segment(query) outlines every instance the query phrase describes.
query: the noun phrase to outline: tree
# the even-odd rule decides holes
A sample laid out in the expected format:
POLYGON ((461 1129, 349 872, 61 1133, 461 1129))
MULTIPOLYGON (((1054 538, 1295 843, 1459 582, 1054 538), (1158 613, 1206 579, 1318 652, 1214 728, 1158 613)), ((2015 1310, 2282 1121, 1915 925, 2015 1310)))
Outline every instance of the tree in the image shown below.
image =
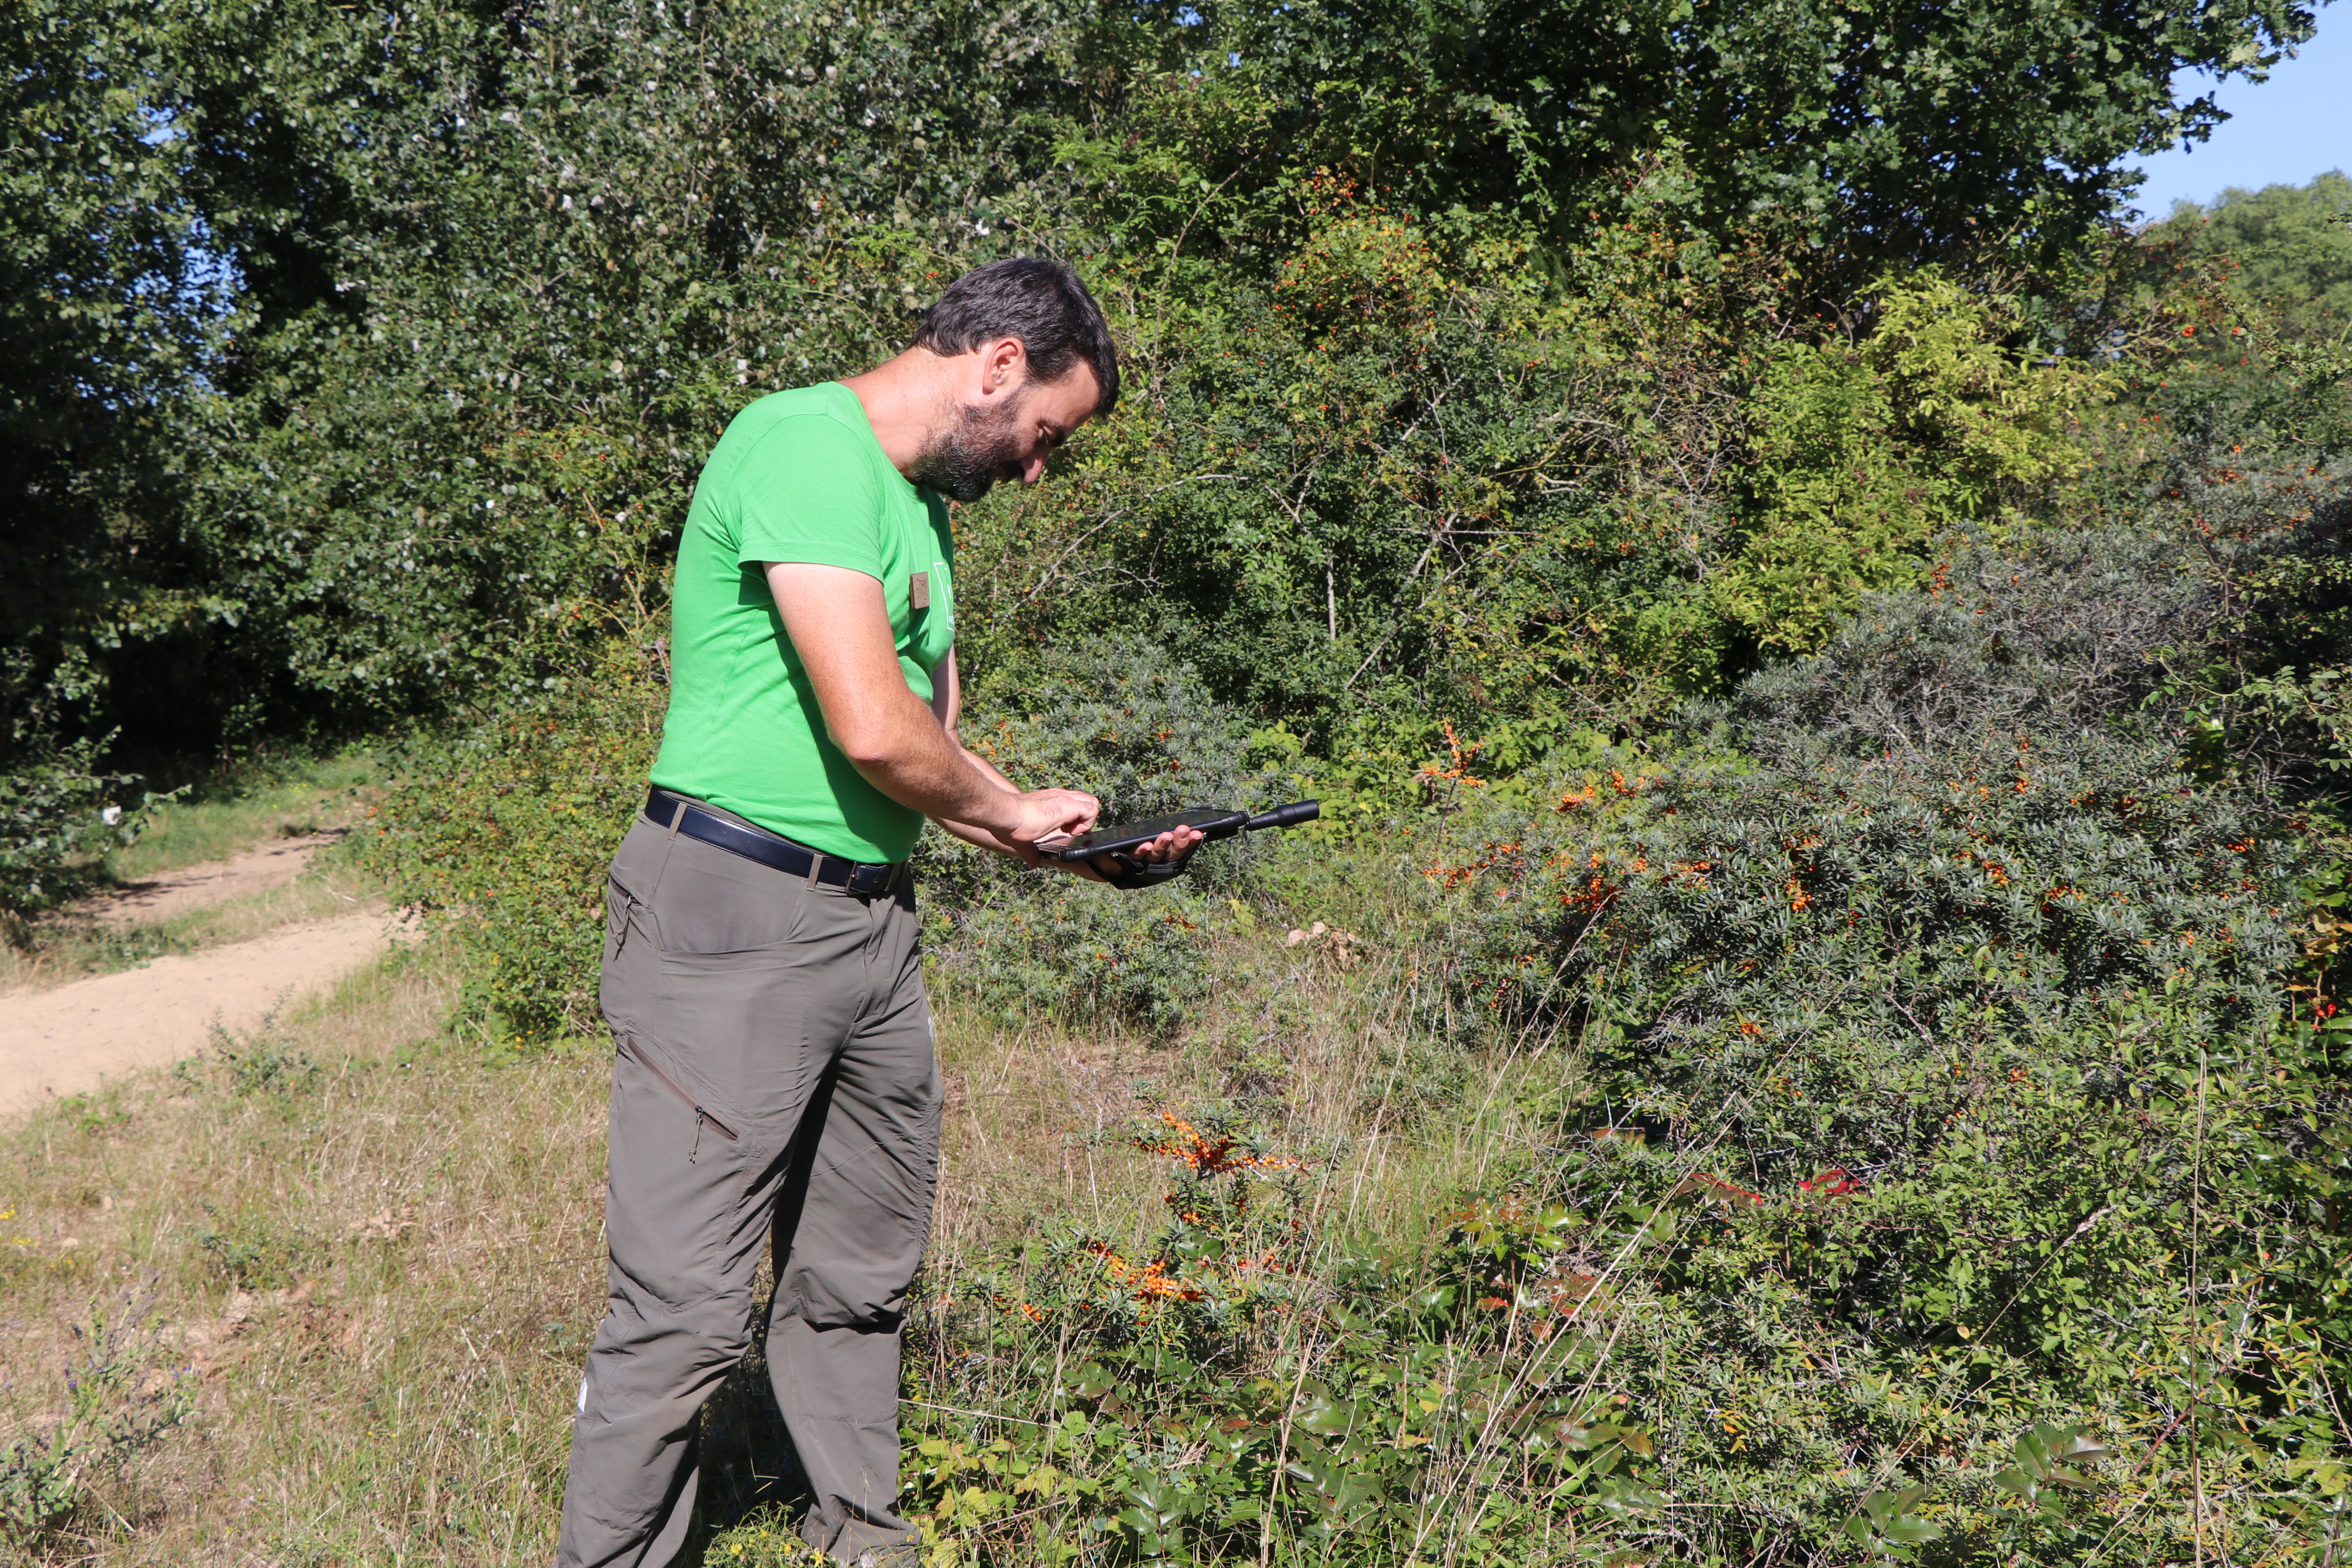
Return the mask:
POLYGON ((2210 208, 2192 202, 2177 203, 2170 216, 2145 231, 2147 243, 2179 243, 2192 256, 2230 267, 2231 292, 2275 319, 2280 331, 2293 342, 2326 342, 2352 331, 2352 180, 2338 171, 2321 174, 2305 185, 2273 184, 2255 191, 2234 187, 2223 191, 2210 208))
MULTIPOLYGON (((1 479, 5 481, 7 701, 42 723, 190 747, 252 732, 443 710, 501 682, 544 679, 542 631, 658 612, 658 570, 695 470, 727 416, 762 390, 839 374, 900 343, 912 310, 954 271, 1016 247, 1064 251, 1125 289, 1139 355, 1202 368, 1315 277, 1396 261, 1411 278, 1359 279, 1384 300, 1436 300, 1414 246, 1477 282, 1406 331, 1349 307, 1293 310, 1284 353, 1350 381, 1347 418, 1378 421, 1482 365, 1444 405, 1490 435, 1469 465, 1423 420, 1410 453, 1331 427, 1298 437, 1334 506, 1303 543, 1263 516, 1238 525, 1307 553, 1236 596, 1215 568, 1194 585, 1204 615, 1319 616, 1324 635, 1284 654, 1321 689, 1377 681, 1385 661, 1458 668, 1464 691, 1496 689, 1493 649, 1578 644, 1595 594, 1643 599, 1632 649, 1695 646, 1690 574, 1623 551, 1604 591, 1554 550, 1527 567, 1495 542, 1468 577, 1395 531, 1385 494, 1460 518, 1535 504, 1565 520, 1599 503, 1559 462, 1563 388, 1589 385, 1538 310, 1570 300, 1604 324, 1635 260, 1728 366, 1744 334, 1822 336, 1811 305, 1843 310, 1889 265, 1942 258, 1963 282, 2067 255, 2127 186, 2117 159, 2212 121, 2210 101, 2173 102, 2169 73, 2188 66, 2255 76, 2312 18, 2284 0, 2141 11, 1983 0, 1942 9, 1790 0, 1755 10, 1708 0, 1488 0, 1431 9, 1377 0, 1066 9, 891 0, 846 12, 793 0, 735 9, 621 0, 551 8, 328 6, 298 0, 166 0, 131 15, 93 0, 23 0, 9 13, 6 160, 0 167, 1 479), (1383 628, 1380 606, 1402 591, 1429 626, 1383 628), (1317 190, 1356 191, 1359 218, 1318 217, 1317 190), (1496 477, 1465 510, 1444 499, 1469 471, 1496 477), (1526 589, 1491 601, 1451 596, 1476 579, 1526 589), (1352 577, 1363 644, 1346 647, 1352 577)), ((1229 424, 1286 432, 1306 405, 1255 373, 1208 395, 1229 424)), ((1613 552, 1615 536, 1559 521, 1562 543, 1613 552)), ((1619 454, 1653 437, 1614 423, 1619 454)))
POLYGON ((1832 292, 1849 291, 1893 263, 2052 265, 2066 258, 2137 184, 2121 160, 2207 133, 2221 116, 2210 94, 2176 102, 2171 81, 2187 69, 2261 79, 2284 49, 2312 35, 2312 9, 2271 0, 2125 8, 2095 4, 1919 5, 1898 0, 1779 0, 1760 6, 1717 0, 1483 0, 1439 8, 1362 0, 1312 0, 1286 6, 1206 5, 1201 62, 1261 74, 1270 97, 1295 105, 1296 133, 1366 180, 1423 206, 1507 205, 1538 216, 1562 248, 1610 209, 1633 160, 1664 147, 1679 152, 1692 176, 1686 211, 1696 230, 1715 241, 1759 220, 1817 251, 1808 268, 1832 292))

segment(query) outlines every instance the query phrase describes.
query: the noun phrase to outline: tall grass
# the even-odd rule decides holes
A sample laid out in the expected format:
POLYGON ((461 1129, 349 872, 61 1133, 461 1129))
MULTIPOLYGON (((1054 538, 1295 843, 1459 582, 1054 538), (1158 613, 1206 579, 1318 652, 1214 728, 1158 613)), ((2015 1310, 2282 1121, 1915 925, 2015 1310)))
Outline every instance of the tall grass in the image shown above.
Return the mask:
POLYGON ((0 1281, 16 1331, 0 1408, 16 1472, 32 1463, 25 1446, 60 1426, 92 1321, 131 1319, 129 1402, 184 1397, 188 1419, 137 1447, 74 1457, 68 1508, 46 1521, 15 1520, 17 1551, 52 1560, 133 1563, 331 1562, 511 1562, 533 1549, 562 1459, 569 1361, 596 1309, 601 1102, 595 1068, 580 1054, 506 1068, 485 1067, 440 1032, 457 984, 446 963, 430 954, 390 960, 310 1009, 191 1062, 46 1108, 6 1133, 8 1235, 0 1281))

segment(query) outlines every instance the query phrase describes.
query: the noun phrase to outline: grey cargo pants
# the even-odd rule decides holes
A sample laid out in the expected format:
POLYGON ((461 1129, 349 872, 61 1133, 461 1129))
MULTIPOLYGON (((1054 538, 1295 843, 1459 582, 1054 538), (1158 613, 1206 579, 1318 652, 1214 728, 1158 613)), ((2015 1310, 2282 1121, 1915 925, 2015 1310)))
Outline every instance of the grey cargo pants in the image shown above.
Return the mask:
POLYGON ((766 1347, 774 1394, 814 1499, 803 1531, 813 1545, 844 1562, 911 1556, 912 1529, 896 1514, 900 1320, 929 1230, 937 1173, 941 1096, 920 969, 912 884, 870 898, 814 884, 663 828, 641 816, 612 864, 601 1003, 616 1041, 610 1117, 608 1310, 588 1356, 563 1503, 557 1568, 661 1568, 684 1545, 698 1490, 698 1411, 749 1349, 760 1249, 773 1243, 778 1272, 766 1347))

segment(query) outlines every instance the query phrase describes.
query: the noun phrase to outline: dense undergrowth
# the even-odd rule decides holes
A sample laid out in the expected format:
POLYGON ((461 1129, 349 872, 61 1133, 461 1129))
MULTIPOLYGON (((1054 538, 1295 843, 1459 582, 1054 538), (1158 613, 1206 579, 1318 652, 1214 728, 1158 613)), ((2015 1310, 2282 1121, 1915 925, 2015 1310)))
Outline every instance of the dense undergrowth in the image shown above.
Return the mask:
POLYGON ((2160 541, 2078 537, 1965 557, 1928 592, 1874 600, 1822 656, 1748 682, 1727 709, 1693 710, 1682 742, 1601 752, 1399 824, 1418 878, 1368 844, 1347 864, 1397 887, 1378 1000, 1424 1041, 1549 1061, 1545 1131, 1461 1194, 1451 1231, 1419 1247, 1306 1232, 1291 1205, 1302 1169, 1246 1139, 1250 1117, 1144 1127, 1138 1141, 1176 1159, 1167 1228, 1139 1253, 1070 1230, 939 1312, 938 1401, 1011 1420, 933 1424, 927 1479, 951 1538, 1018 1557, 1103 1542, 1144 1555, 1249 1556, 1272 1538, 1337 1559, 1862 1561, 2318 1560, 2335 1529, 2345 1440, 2331 1384, 2346 1331, 2344 1049, 2328 982, 2330 862, 2292 805, 2241 771, 2195 770, 2153 654, 2190 637, 2206 595, 2160 541))
MULTIPOLYGON (((1768 669, 1637 738, 1585 734, 1533 765, 1488 776, 1466 737, 1365 816, 1218 859, 1166 892, 1118 896, 931 843, 922 851, 933 982, 982 1017, 1129 1027, 1212 1068, 1188 1096, 1089 1134, 1171 1161, 1161 1223, 1139 1235, 1039 1214, 1017 1246, 960 1253, 925 1297, 908 1412, 912 1493, 938 1562, 1134 1559, 1874 1561, 2319 1560, 2348 1473, 2334 1383, 2347 1334, 2340 1195, 2352 1174, 2333 963, 2338 871, 2322 788, 2337 756, 2325 716, 2242 693, 2286 652, 2334 647, 2346 601, 2328 565, 2346 502, 2330 468, 2305 464, 2291 496, 2251 481, 2235 511, 2153 502, 2141 531, 2033 531, 1949 546, 1919 589, 1869 596, 1812 657, 1768 669), (1402 1125, 1432 1137, 1511 1063, 1517 1133, 1416 1213, 1359 1219, 1317 1186, 1350 1142, 1402 1125), (1356 1087, 1339 1100, 1286 1062, 1304 1037, 1338 1027, 1357 1040, 1356 1087), (2216 716, 2215 670, 2231 667, 2239 717, 2216 716), (1328 985, 1303 995, 1295 954, 1326 969, 1328 985)), ((544 714, 476 741, 478 772, 427 769, 388 815, 379 863, 453 903, 485 952, 493 1016, 521 1036, 581 1028, 591 997, 595 853, 561 815, 625 807, 646 742, 613 686, 577 695, 604 723, 544 714)), ((1116 643, 1050 656, 1022 703, 978 712, 971 733, 1018 775, 1092 781, 1118 813, 1316 792, 1318 760, 1213 698, 1193 672, 1148 647, 1116 643)))
MULTIPOLYGON (((1763 460, 1745 480, 1815 557, 1790 556, 1776 638, 1806 653, 1728 681, 1723 661, 1616 684, 1595 666, 1557 707, 1464 601, 1446 624, 1496 670, 1482 724, 1385 698, 1375 721, 1266 695, 1286 658, 1150 596, 1080 623, 1027 620, 1028 587, 978 576, 1035 648, 982 654, 969 735, 1018 777, 1085 781, 1115 814, 1320 794, 1332 808, 1313 831, 1213 856, 1174 889, 1121 896, 928 842, 920 856, 934 984, 998 1026, 1132 1029, 1203 1070, 1085 1140, 1153 1152, 1175 1173, 1156 1227, 1024 1215, 1019 1241, 941 1260, 916 1323, 908 1485, 935 1561, 2042 1562, 2324 1561, 2351 1476, 2336 1386, 2345 1343, 2345 1016, 2336 1011, 2338 680, 2347 629, 2342 459, 2308 437, 2327 402, 2189 363, 2179 387, 2054 382, 1981 419, 1929 384, 1982 387, 1980 307, 1922 290, 1851 352, 1788 351, 1759 400, 1763 460), (1318 1183, 1386 1129, 1433 1138, 1508 1081, 1513 1133, 1408 1212, 1340 1205, 1318 1183), (1354 1042, 1349 1089, 1297 1058, 1334 1032, 1354 1042), (1923 437, 1906 406, 1958 422, 1923 437)), ((624 647, 604 668, 430 756, 381 825, 377 862, 397 886, 449 908, 481 952, 481 1016, 520 1040, 591 1029, 597 860, 643 776, 658 667, 624 647), (605 841, 565 828, 603 809, 605 841)), ((1135 535, 1192 562, 1240 561, 1184 531, 1224 522, 1171 511, 1135 535)), ((971 536, 984 574, 1035 502, 971 536)), ((1559 645, 1589 658, 1614 634, 1588 616, 1559 645)), ((1706 592, 1775 580, 1732 563, 1706 592)), ((1542 546, 1520 538, 1510 569, 1539 573, 1542 546)))

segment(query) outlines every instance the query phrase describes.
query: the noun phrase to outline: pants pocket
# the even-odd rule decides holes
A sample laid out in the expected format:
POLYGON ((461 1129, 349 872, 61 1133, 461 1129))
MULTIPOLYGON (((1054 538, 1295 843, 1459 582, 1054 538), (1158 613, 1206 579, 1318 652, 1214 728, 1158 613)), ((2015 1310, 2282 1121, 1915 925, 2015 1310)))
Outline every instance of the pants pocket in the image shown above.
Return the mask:
POLYGON ((604 960, 608 965, 620 960, 631 938, 631 927, 642 907, 634 896, 614 877, 608 875, 605 895, 607 913, 607 933, 604 960))
POLYGON ((698 1160, 702 1132, 707 1126, 730 1143, 740 1142, 740 1134, 730 1122, 712 1113, 701 1101, 661 1064, 656 1054, 631 1037, 618 1037, 615 1048, 647 1070, 662 1086, 691 1110, 695 1118, 695 1135, 688 1154, 689 1164, 698 1160))
POLYGON ((699 841, 682 837, 673 845, 653 910, 659 949, 665 955, 715 956, 768 951, 790 943, 798 932, 805 902, 812 895, 805 881, 699 841))

